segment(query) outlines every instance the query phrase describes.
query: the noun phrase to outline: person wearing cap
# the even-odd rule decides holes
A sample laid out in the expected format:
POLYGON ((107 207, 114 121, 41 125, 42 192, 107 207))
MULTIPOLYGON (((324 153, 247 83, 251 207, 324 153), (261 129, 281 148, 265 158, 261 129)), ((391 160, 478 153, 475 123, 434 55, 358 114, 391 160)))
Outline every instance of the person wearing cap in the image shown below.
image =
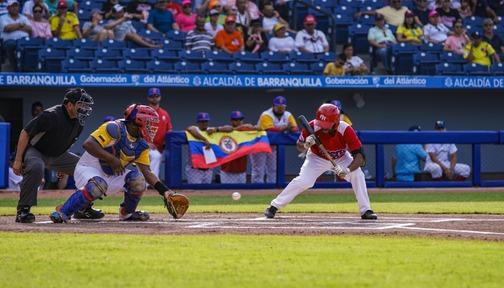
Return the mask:
POLYGON ((150 168, 153 174, 159 177, 160 167, 165 146, 165 138, 166 134, 172 131, 172 125, 170 116, 168 112, 160 106, 161 98, 161 92, 159 88, 153 88, 148 88, 147 98, 148 106, 152 107, 158 114, 159 118, 158 128, 154 137, 153 143, 149 143, 150 149, 149 155, 150 161, 150 168))
POLYGON ((467 36, 466 31, 461 20, 454 23, 453 30, 453 35, 448 36, 447 40, 445 41, 443 50, 454 53, 460 55, 464 55, 465 51, 465 47, 470 41, 469 37, 467 36))
POLYGON ((34 14, 33 15, 33 10, 34 6, 38 4, 39 5, 41 6, 43 11, 41 16, 42 18, 48 20, 51 15, 49 11, 49 8, 46 3, 45 4, 43 0, 29 0, 24 3, 22 11, 22 14, 26 16, 28 19, 33 20, 34 14))
MULTIPOLYGON (((248 156, 244 156, 237 159, 221 165, 220 176, 220 180, 222 184, 239 184, 246 183, 247 157, 248 156)), ((241 111, 232 111, 230 117, 230 127, 235 131, 250 131, 257 130, 255 126, 251 124, 245 123, 243 121, 245 117, 241 111)))
POLYGON ((32 37, 36 37, 41 38, 48 39, 52 38, 52 34, 50 25, 47 19, 43 18, 44 11, 45 11, 43 6, 39 4, 35 4, 32 9, 33 9, 32 14, 33 12, 33 15, 30 21, 30 25, 32 28, 32 37))
POLYGON ((217 32, 214 39, 216 48, 228 53, 232 54, 241 51, 243 51, 244 47, 244 41, 243 37, 242 32, 236 29, 236 19, 234 15, 230 15, 226 17, 224 29, 217 32))
POLYGON ((287 34, 286 26, 282 23, 277 23, 273 28, 274 36, 269 40, 268 45, 269 50, 273 52, 285 52, 287 53, 296 50, 295 42, 293 38, 287 34))
POLYGON ((29 19, 23 15, 19 14, 19 4, 17 0, 9 0, 7 3, 7 7, 8 13, 0 17, 0 37, 3 41, 3 48, 12 69, 17 69, 16 48, 16 40, 27 37, 30 37, 32 33, 32 28, 31 28, 29 19))
POLYGON ((49 21, 51 25, 51 30, 54 37, 64 40, 70 40, 81 39, 82 36, 79 24, 79 20, 76 14, 68 11, 67 1, 63 0, 59 0, 56 14, 50 17, 49 21))
POLYGON ((23 175, 20 197, 17 208, 16 222, 31 223, 35 221, 35 217, 30 211, 31 207, 37 205, 37 191, 43 177, 45 167, 72 176, 79 157, 67 150, 75 143, 81 133, 86 119, 90 116, 94 99, 82 88, 73 88, 66 91, 62 104, 46 109, 43 113, 32 119, 21 131, 17 145, 15 160, 12 167, 16 175, 23 175))
POLYGON ((127 4, 125 8, 126 13, 131 17, 131 20, 135 21, 139 21, 143 23, 147 23, 148 18, 151 10, 152 10, 152 7, 150 3, 146 0, 132 0, 127 3, 127 4))
POLYGON ((218 23, 221 14, 220 10, 216 9, 213 9, 209 11, 209 19, 205 24, 205 28, 207 32, 208 32, 214 37, 219 31, 224 29, 223 25, 218 23))
POLYGON ((115 39, 113 31, 109 29, 105 29, 105 28, 102 22, 103 20, 103 12, 98 9, 92 9, 90 16, 90 21, 85 22, 82 28, 82 34, 83 38, 88 39, 99 42, 106 40, 115 39))
POLYGON ((445 26, 441 21, 438 13, 433 9, 429 14, 429 24, 425 25, 423 29, 424 29, 424 36, 426 41, 435 44, 443 44, 449 35, 453 34, 448 27, 445 26))
POLYGON ((402 5, 401 0, 389 0, 389 5, 388 5, 376 10, 366 11, 362 11, 357 13, 357 17, 364 15, 370 15, 374 16, 377 14, 383 15, 387 24, 395 26, 403 25, 406 11, 409 11, 408 7, 402 5))
POLYGON ((273 32, 273 28, 277 23, 281 23, 285 25, 285 27, 288 27, 288 22, 283 19, 280 16, 278 12, 274 10, 274 6, 271 4, 265 4, 262 11, 263 15, 262 26, 264 30, 268 33, 272 33, 273 32))
POLYGON ((499 56, 490 44, 482 40, 481 34, 478 32, 473 32, 471 35, 471 41, 466 45, 465 49, 464 58, 473 63, 485 66, 490 66, 493 60, 494 63, 500 63, 500 59, 499 56))
POLYGON ((452 0, 442 0, 441 2, 441 6, 436 9, 436 11, 440 17, 441 23, 442 23, 451 30, 454 25, 457 20, 462 19, 458 11, 458 10, 452 8, 451 5, 452 0))
MULTIPOLYGON (((464 180, 468 178, 471 172, 470 166, 466 164, 457 163, 457 148, 455 144, 426 144, 425 149, 429 156, 426 161, 424 171, 429 172, 434 180, 440 180, 443 175, 450 180, 464 180)), ((446 131, 446 126, 444 121, 439 120, 435 122, 434 129, 439 132, 443 132, 446 131)))
POLYGON ((235 8, 234 6, 233 9, 235 11, 235 15, 237 20, 236 23, 244 28, 244 32, 248 29, 251 23, 250 23, 252 19, 247 7, 248 0, 236 0, 235 8))
POLYGON ((113 19, 109 20, 105 26, 105 29, 113 30, 115 38, 113 39, 116 41, 126 41, 124 40, 132 41, 141 46, 151 48, 157 48, 162 47, 162 45, 154 44, 147 41, 139 35, 137 33, 134 27, 131 22, 132 16, 125 13, 125 7, 117 3, 113 8, 113 19))
POLYGON ((383 65, 387 73, 392 73, 392 51, 391 47, 397 42, 391 30, 385 26, 385 22, 384 17, 380 14, 375 14, 375 26, 368 30, 368 40, 370 44, 373 48, 373 52, 375 59, 374 61, 379 60, 383 65))
POLYGON ((248 29, 244 29, 247 35, 245 43, 245 50, 252 53, 261 53, 267 50, 267 39, 268 39, 266 34, 263 30, 261 24, 262 23, 260 19, 255 19, 250 22, 250 26, 248 29))
POLYGON ((176 16, 175 20, 181 32, 188 32, 192 30, 196 27, 196 17, 197 17, 196 13, 192 13, 192 4, 191 0, 183 0, 182 3, 182 13, 180 13, 176 16))
MULTIPOLYGON (((395 146, 395 154, 392 158, 392 164, 393 174, 395 177, 396 181, 407 182, 413 182, 415 179, 415 174, 422 172, 421 161, 425 161, 427 159, 428 155, 421 144, 400 144, 395 146)), ((421 127, 417 125, 413 125, 407 131, 414 132, 421 131, 421 127)))
MULTIPOLYGON (((57 13, 57 6, 59 2, 59 0, 44 0, 45 4, 47 5, 49 9, 50 15, 53 15, 57 13)), ((69 11, 78 11, 78 5, 77 1, 71 0, 67 0, 66 3, 69 11)))
POLYGON ((117 4, 119 4, 119 0, 108 0, 102 4, 101 12, 102 10, 104 14, 104 19, 108 20, 113 18, 113 7, 117 4))
MULTIPOLYGON (((273 106, 263 112, 260 116, 257 125, 258 129, 271 132, 288 133, 298 132, 298 127, 295 118, 289 111, 286 111, 287 101, 284 96, 276 96, 273 100, 273 106)), ((256 153, 250 155, 252 168, 252 175, 251 177, 252 183, 264 183, 266 175, 266 183, 276 183, 276 150, 275 146, 272 146, 272 153, 256 153)))
POLYGON ((407 10, 405 17, 404 23, 400 26, 398 28, 396 32, 397 41, 401 43, 407 43, 415 45, 421 45, 423 42, 423 31, 421 27, 415 22, 415 15, 411 12, 407 10))
POLYGON ((490 44, 497 53, 504 53, 504 43, 500 36, 495 33, 494 32, 494 23, 492 19, 488 18, 485 18, 483 22, 483 27, 482 40, 490 44))
POLYGON ((182 8, 180 4, 172 0, 166 0, 166 6, 167 10, 171 12, 173 16, 173 20, 179 13, 182 13, 182 8))
POLYGON ((196 27, 191 31, 187 33, 185 45, 187 50, 194 51, 205 51, 209 52, 209 51, 213 50, 214 45, 215 45, 213 37, 205 28, 205 18, 202 16, 198 16, 196 20, 196 27))
POLYGON ((297 32, 295 40, 295 44, 297 49, 301 52, 308 53, 323 53, 329 51, 329 44, 325 35, 322 31, 316 29, 316 20, 315 16, 311 15, 307 15, 304 19, 304 29, 297 32))
POLYGON ((168 10, 166 0, 157 0, 153 10, 150 11, 146 26, 148 30, 165 34, 173 30, 179 30, 179 27, 177 23, 175 23, 175 17, 172 12, 168 10))

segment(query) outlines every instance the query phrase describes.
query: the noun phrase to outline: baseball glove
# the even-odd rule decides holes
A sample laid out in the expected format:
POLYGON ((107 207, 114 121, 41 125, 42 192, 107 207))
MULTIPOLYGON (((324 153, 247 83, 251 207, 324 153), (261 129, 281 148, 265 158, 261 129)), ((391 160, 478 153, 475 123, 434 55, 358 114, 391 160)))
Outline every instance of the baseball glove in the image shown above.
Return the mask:
POLYGON ((188 198, 184 195, 175 193, 176 192, 172 192, 170 193, 165 193, 164 197, 163 198, 166 209, 167 208, 168 212, 174 219, 178 219, 183 217, 187 210, 189 206, 189 202, 188 198))

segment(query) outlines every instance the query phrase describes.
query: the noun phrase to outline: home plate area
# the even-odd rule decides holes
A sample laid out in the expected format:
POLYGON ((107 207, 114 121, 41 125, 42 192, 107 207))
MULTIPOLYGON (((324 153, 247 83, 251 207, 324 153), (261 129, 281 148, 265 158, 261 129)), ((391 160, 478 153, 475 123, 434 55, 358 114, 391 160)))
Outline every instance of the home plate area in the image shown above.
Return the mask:
POLYGON ((14 230, 25 230, 56 232, 72 232, 150 234, 198 234, 221 233, 260 234, 287 234, 304 235, 342 234, 417 235, 437 235, 441 236, 496 240, 504 241, 504 217, 495 215, 436 215, 418 214, 414 215, 394 214, 379 214, 379 220, 362 220, 358 217, 351 214, 323 214, 279 213, 275 219, 267 219, 259 214, 229 213, 196 213, 187 215, 182 219, 169 219, 167 215, 157 214, 151 216, 151 220, 144 222, 128 222, 118 221, 115 215, 108 215, 103 219, 97 221, 73 220, 69 223, 63 224, 54 224, 50 221, 43 220, 41 215, 37 218, 37 222, 27 225, 18 224, 14 230))

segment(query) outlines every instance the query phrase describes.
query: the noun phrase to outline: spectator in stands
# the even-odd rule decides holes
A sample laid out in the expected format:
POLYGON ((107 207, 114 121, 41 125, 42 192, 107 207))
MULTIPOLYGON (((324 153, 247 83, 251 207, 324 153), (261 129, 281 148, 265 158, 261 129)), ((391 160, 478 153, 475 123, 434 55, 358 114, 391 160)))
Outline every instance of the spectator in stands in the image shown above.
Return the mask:
POLYGON ((32 37, 37 37, 47 39, 53 38, 52 37, 51 27, 47 19, 43 18, 44 9, 42 5, 38 4, 36 4, 33 8, 32 14, 33 12, 33 14, 32 18, 30 22, 30 26, 32 27, 32 37))
POLYGON ((392 57, 391 48, 393 44, 397 43, 397 42, 391 30, 385 27, 385 23, 384 18, 381 14, 375 14, 375 26, 369 29, 368 34, 368 40, 374 51, 374 55, 383 65, 388 74, 392 72, 391 59, 392 57))
MULTIPOLYGON (((59 1, 60 0, 44 0, 45 3, 49 9, 50 14, 51 16, 56 14, 57 12, 57 8, 59 1)), ((78 5, 77 1, 71 0, 66 0, 66 3, 69 11, 78 11, 78 5)))
POLYGON ((187 50, 196 51, 211 51, 215 45, 213 37, 205 28, 205 18, 199 15, 196 20, 196 28, 188 33, 186 37, 186 41, 185 45, 187 50))
POLYGON ((248 0, 236 0, 236 5, 235 14, 237 21, 237 25, 239 25, 243 28, 242 32, 247 33, 249 32, 247 31, 250 26, 252 18, 248 10, 247 9, 247 4, 248 0))
POLYGON ((494 63, 500 63, 500 59, 498 55, 490 44, 482 40, 481 34, 478 32, 473 32, 471 35, 471 42, 466 45, 465 49, 464 58, 468 60, 473 63, 486 66, 490 66, 492 63, 490 59, 491 56, 494 63))
POLYGON ((107 1, 103 3, 101 11, 103 11, 104 15, 104 18, 108 20, 113 18, 113 7, 117 4, 119 4, 119 0, 107 0, 107 1))
POLYGON ((274 25, 280 22, 281 23, 288 27, 288 23, 283 19, 282 19, 277 11, 275 11, 273 6, 271 3, 264 5, 262 12, 263 12, 263 16, 262 25, 264 30, 268 33, 272 33, 274 25))
POLYGON ((442 23, 451 30, 456 21, 457 21, 462 18, 461 17, 458 11, 458 10, 451 8, 451 0, 442 0, 441 5, 441 7, 437 8, 436 11, 440 17, 441 23, 442 23))
POLYGON ((473 16, 488 18, 486 17, 493 19, 494 21, 498 20, 497 15, 496 15, 494 10, 488 5, 488 1, 486 0, 471 0, 473 5, 472 4, 472 8, 473 16))
POLYGON ((51 15, 48 8, 47 4, 45 4, 43 0, 29 0, 24 3, 22 11, 22 14, 26 16, 28 19, 32 20, 34 15, 33 14, 33 9, 36 4, 40 5, 43 9, 42 18, 48 20, 51 15))
POLYGON ((391 25, 396 26, 402 25, 404 23, 405 13, 410 10, 406 6, 402 6, 401 0, 389 0, 389 5, 376 10, 370 11, 365 11, 357 13, 357 16, 367 15, 371 15, 382 14, 387 24, 391 25))
MULTIPOLYGON (((348 44, 343 45, 342 53, 339 57, 344 60, 345 75, 361 75, 366 74, 370 71, 360 56, 355 56, 353 46, 351 43, 346 43, 348 44)), ((340 113, 341 111, 341 107, 337 107, 340 109, 340 113)))
POLYGON ((105 40, 114 39, 114 35, 113 31, 109 29, 105 29, 102 22, 103 18, 102 11, 96 9, 92 9, 90 16, 90 21, 85 22, 82 28, 83 32, 82 33, 83 38, 93 40, 91 41, 96 41, 100 42, 105 40))
POLYGON ((245 42, 245 50, 254 53, 261 53, 267 50, 268 45, 267 41, 267 37, 261 26, 261 22, 260 19, 251 20, 250 27, 248 30, 247 39, 245 42))
POLYGON ((151 31, 158 32, 165 34, 173 30, 179 30, 178 24, 175 22, 173 14, 167 9, 166 0, 157 0, 153 10, 150 11, 147 23, 147 29, 151 31))
POLYGON ((436 44, 443 44, 447 37, 452 34, 449 29, 443 24, 442 24, 438 13, 433 9, 429 14, 429 19, 430 23, 425 26, 424 25, 424 29, 425 41, 436 44))
POLYGON ((414 13, 415 17, 416 23, 421 26, 426 25, 429 23, 429 18, 428 16, 430 11, 428 8, 427 0, 415 0, 415 7, 412 12, 414 13))
POLYGON ((124 6, 117 4, 113 7, 114 13, 113 15, 114 19, 109 20, 109 22, 105 25, 105 29, 109 29, 113 30, 116 41, 126 41, 124 40, 132 41, 141 46, 152 48, 160 48, 161 45, 151 43, 147 41, 139 35, 137 33, 130 20, 131 20, 132 16, 125 14, 124 6))
POLYGON ((223 29, 223 25, 219 24, 218 21, 219 17, 222 13, 217 9, 213 9, 209 11, 209 17, 210 21, 205 23, 205 27, 206 31, 213 35, 213 37, 221 30, 223 29))
MULTIPOLYGON (((250 17, 250 20, 258 19, 261 17, 261 13, 258 7, 255 2, 257 1, 250 0, 246 0, 245 3, 245 8, 247 12, 250 17)), ((226 2, 225 7, 230 7, 230 12, 237 12, 238 8, 238 1, 236 0, 227 0, 222 2, 226 2)))
POLYGON ((415 15, 411 12, 407 10, 405 17, 404 23, 400 26, 398 28, 396 32, 397 41, 399 42, 411 44, 416 45, 421 45, 423 38, 423 31, 421 27, 415 22, 415 15))
POLYGON ((287 31, 285 25, 281 23, 276 23, 273 29, 274 33, 274 37, 269 40, 268 45, 269 50, 275 52, 290 52, 296 50, 295 42, 293 38, 287 34, 287 31))
POLYGON ((504 16, 504 0, 487 0, 490 7, 494 12, 497 16, 504 16))
POLYGON ((226 17, 225 26, 224 24, 224 29, 219 31, 216 35, 214 39, 216 47, 221 50, 228 53, 232 54, 244 50, 244 41, 242 33, 236 29, 236 17, 231 15, 226 17))
POLYGON ((310 53, 321 53, 329 51, 329 44, 324 33, 321 31, 316 29, 316 20, 315 16, 311 15, 307 15, 304 19, 304 29, 300 31, 296 34, 295 44, 297 49, 301 52, 310 53))
MULTIPOLYGON (((457 163, 457 148, 455 144, 426 144, 425 149, 429 156, 424 167, 424 171, 431 173, 432 178, 439 181, 444 174, 449 180, 464 180, 469 177, 471 170, 470 166, 466 164, 457 163)), ((445 125, 445 121, 436 121, 434 129, 440 132, 446 131, 445 125)))
MULTIPOLYGON (((412 182, 415 180, 414 177, 416 173, 420 173, 422 171, 421 166, 421 161, 425 161, 427 159, 428 155, 421 144, 400 144, 395 146, 395 156, 392 157, 392 165, 393 173, 397 181, 412 182)), ((412 132, 421 131, 420 126, 416 125, 410 127, 408 131, 412 132)))
POLYGON ((6 0, 0 0, 0 17, 8 13, 7 7, 8 5, 8 1, 6 0))
POLYGON ((63 0, 58 1, 57 11, 56 14, 50 17, 49 21, 51 25, 51 29, 53 36, 63 40, 73 40, 82 38, 81 31, 79 25, 79 20, 76 14, 68 11, 67 1, 63 0))
POLYGON ((486 18, 483 23, 483 31, 482 35, 483 41, 489 43, 498 54, 500 53, 504 53, 504 43, 500 36, 494 33, 494 23, 490 18, 486 18))
POLYGON ((457 21, 454 26, 454 35, 449 36, 445 42, 444 45, 444 51, 452 52, 457 54, 460 55, 464 55, 466 46, 470 41, 469 37, 467 36, 466 32, 462 23, 462 21, 457 21))
POLYGON ((344 54, 341 54, 337 56, 333 62, 328 63, 324 69, 323 74, 325 76, 344 76, 345 74, 345 70, 344 65, 345 63, 344 54))
POLYGON ((188 32, 194 29, 196 25, 196 13, 192 13, 192 4, 191 0, 183 0, 182 3, 182 13, 179 13, 176 17, 176 22, 179 27, 181 32, 188 32))
POLYGON ((39 101, 37 101, 32 103, 31 110, 32 119, 36 117, 41 114, 44 110, 43 104, 39 101))
POLYGON ((135 20, 143 22, 143 23, 147 23, 150 11, 151 11, 152 7, 147 0, 133 0, 129 1, 125 9, 127 13, 131 18, 131 20, 135 20))
POLYGON ((17 67, 16 56, 16 40, 26 37, 32 36, 32 30, 29 19, 19 13, 19 4, 17 0, 8 0, 7 5, 8 13, 0 17, 0 25, 1 37, 0 37, 3 41, 3 48, 6 56, 9 61, 11 68, 15 69, 17 67))
POLYGON ((172 0, 167 0, 166 2, 166 6, 167 10, 171 12, 173 15, 174 20, 176 16, 180 13, 182 13, 182 8, 180 4, 172 0))
POLYGON ((464 18, 472 16, 473 11, 472 8, 472 4, 471 0, 461 0, 461 4, 459 9, 458 7, 459 16, 460 14, 461 18, 464 18))

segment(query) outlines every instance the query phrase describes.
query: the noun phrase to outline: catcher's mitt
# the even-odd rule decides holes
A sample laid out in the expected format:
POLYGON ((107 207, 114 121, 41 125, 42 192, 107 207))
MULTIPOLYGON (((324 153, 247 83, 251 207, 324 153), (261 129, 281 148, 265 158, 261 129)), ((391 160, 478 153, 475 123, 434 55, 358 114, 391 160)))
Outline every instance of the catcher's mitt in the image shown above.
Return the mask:
POLYGON ((189 201, 187 197, 185 195, 172 192, 173 193, 165 193, 165 195, 163 198, 166 209, 167 208, 168 212, 174 219, 178 219, 183 217, 187 210, 189 206, 189 201))

